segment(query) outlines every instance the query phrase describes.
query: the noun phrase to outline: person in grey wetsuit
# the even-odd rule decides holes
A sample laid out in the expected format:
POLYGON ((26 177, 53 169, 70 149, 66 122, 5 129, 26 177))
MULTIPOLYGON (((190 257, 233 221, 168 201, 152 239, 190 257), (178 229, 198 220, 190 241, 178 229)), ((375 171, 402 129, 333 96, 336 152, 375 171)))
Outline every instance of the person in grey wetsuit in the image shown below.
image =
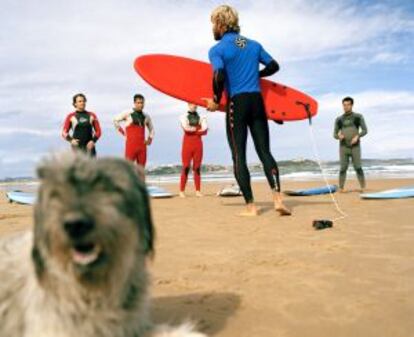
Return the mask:
POLYGON ((353 165, 362 191, 366 186, 364 174, 361 163, 361 151, 360 138, 367 134, 367 127, 364 119, 362 115, 353 111, 354 100, 350 97, 345 97, 342 101, 344 112, 341 116, 337 117, 335 121, 334 134, 334 138, 339 140, 340 146, 340 164, 339 183, 340 191, 344 193, 344 188, 348 166, 349 166, 349 159, 352 158, 353 165))

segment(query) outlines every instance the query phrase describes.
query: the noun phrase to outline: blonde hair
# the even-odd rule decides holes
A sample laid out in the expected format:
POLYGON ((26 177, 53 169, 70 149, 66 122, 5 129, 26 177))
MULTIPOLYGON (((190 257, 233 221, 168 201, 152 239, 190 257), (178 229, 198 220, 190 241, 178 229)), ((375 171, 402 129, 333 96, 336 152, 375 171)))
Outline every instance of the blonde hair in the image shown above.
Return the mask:
POLYGON ((214 9, 212 13, 211 14, 211 21, 214 23, 218 23, 223 25, 226 26, 227 30, 230 31, 234 31, 238 33, 240 32, 239 20, 238 13, 235 9, 230 6, 226 5, 221 5, 214 9))

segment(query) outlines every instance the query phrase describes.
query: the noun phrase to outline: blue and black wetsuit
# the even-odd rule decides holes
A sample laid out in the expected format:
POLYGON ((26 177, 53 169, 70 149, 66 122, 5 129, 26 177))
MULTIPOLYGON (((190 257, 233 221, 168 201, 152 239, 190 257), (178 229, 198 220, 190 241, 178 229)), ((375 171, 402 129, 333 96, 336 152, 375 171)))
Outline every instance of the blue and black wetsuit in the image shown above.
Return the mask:
POLYGON ((218 103, 221 98, 222 92, 225 86, 230 100, 226 120, 227 137, 232 154, 235 176, 247 204, 254 201, 250 181, 250 175, 246 161, 246 148, 248 129, 251 133, 257 154, 263 165, 266 177, 272 190, 280 192, 280 182, 278 166, 270 151, 269 128, 260 86, 260 77, 268 76, 278 71, 279 65, 264 49, 258 42, 246 38, 235 32, 228 32, 223 35, 221 41, 209 50, 209 57, 214 73, 213 80, 214 100, 218 103), (259 71, 259 64, 265 64, 265 68, 259 71))

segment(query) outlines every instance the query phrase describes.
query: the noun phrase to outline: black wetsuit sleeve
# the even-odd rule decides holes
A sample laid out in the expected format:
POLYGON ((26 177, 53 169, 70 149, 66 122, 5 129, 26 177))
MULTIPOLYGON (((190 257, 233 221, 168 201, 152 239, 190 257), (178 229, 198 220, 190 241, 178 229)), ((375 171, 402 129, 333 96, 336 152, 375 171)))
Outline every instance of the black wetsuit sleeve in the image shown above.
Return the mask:
POLYGON ((267 64, 263 69, 259 71, 259 76, 261 77, 265 77, 270 76, 274 74, 279 71, 280 67, 278 63, 274 60, 273 60, 267 64))
POLYGON ((214 72, 213 77, 213 92, 214 96, 213 99, 215 103, 219 104, 223 93, 225 82, 225 76, 224 71, 223 69, 219 69, 214 72))
POLYGON ((340 124, 340 120, 338 117, 335 121, 333 136, 335 139, 339 140, 339 136, 338 134, 341 129, 340 124))

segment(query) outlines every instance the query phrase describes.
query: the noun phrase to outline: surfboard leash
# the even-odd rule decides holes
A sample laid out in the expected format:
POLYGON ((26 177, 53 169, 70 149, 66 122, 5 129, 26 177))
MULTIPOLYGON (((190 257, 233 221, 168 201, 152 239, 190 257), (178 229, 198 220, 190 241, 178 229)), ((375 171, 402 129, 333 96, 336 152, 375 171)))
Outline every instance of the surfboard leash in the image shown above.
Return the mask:
POLYGON ((334 219, 331 221, 337 221, 345 219, 349 215, 342 210, 337 199, 336 198, 333 193, 324 170, 320 157, 315 137, 314 132, 312 121, 312 116, 310 110, 310 106, 307 102, 306 104, 298 100, 295 104, 303 106, 307 114, 309 123, 309 130, 313 151, 314 156, 317 162, 322 175, 324 181, 329 191, 329 194, 336 209, 341 216, 334 219))

